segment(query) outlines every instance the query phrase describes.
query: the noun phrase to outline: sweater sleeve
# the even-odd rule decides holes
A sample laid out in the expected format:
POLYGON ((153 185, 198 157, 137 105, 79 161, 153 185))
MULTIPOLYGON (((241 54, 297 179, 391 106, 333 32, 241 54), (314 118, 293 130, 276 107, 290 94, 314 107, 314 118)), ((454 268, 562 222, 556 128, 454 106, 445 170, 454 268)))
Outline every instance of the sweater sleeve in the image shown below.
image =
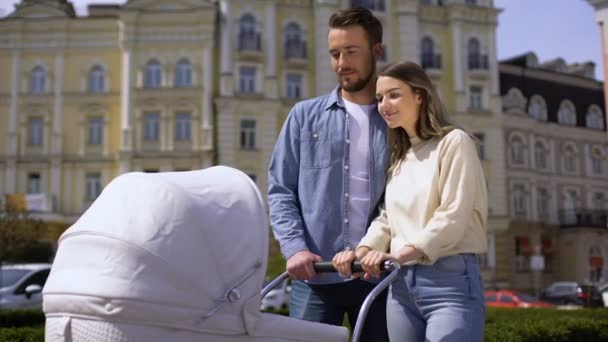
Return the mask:
POLYGON ((391 235, 385 204, 381 204, 379 215, 373 220, 365 235, 360 242, 357 248, 364 246, 374 250, 385 252, 389 250, 391 239, 391 235))
POLYGON ((475 207, 474 198, 478 192, 480 186, 484 186, 484 175, 474 142, 464 131, 459 130, 449 133, 440 144, 439 159, 439 181, 440 203, 419 235, 412 239, 410 244, 425 254, 425 262, 434 263, 443 251, 450 250, 463 238, 465 231, 473 219, 475 207))

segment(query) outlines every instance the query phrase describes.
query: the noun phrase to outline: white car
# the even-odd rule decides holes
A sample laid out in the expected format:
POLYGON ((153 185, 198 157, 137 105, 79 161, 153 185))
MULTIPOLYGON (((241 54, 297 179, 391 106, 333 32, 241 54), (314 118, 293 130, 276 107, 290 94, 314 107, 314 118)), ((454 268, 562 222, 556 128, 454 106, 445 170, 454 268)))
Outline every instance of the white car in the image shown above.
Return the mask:
POLYGON ((51 268, 51 264, 11 264, 7 265, 2 265, 0 269, 0 309, 34 309, 42 307, 42 289, 48 277, 51 268))

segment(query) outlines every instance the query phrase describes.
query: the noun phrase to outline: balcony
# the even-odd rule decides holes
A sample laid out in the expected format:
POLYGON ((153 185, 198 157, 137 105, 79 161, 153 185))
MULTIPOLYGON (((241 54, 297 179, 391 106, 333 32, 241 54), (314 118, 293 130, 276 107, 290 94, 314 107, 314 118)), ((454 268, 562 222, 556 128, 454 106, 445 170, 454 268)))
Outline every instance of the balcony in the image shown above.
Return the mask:
POLYGON ((599 228, 608 229, 608 210, 576 209, 563 209, 558 211, 560 227, 563 228, 576 228, 580 227, 591 228, 599 228))

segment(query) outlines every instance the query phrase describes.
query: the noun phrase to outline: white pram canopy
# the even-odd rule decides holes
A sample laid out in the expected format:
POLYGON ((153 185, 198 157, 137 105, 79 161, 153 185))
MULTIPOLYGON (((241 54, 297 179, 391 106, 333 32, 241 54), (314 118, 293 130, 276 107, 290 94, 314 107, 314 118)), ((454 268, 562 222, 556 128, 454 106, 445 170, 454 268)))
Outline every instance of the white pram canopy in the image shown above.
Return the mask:
POLYGON ((260 293, 266 269, 268 248, 268 222, 263 201, 254 183, 243 173, 235 169, 219 166, 198 171, 157 173, 128 173, 114 179, 79 220, 62 235, 50 275, 43 292, 43 305, 47 320, 47 340, 139 340, 150 335, 156 340, 238 341, 242 340, 287 341, 347 340, 347 331, 343 328, 294 320, 289 318, 259 313, 260 293), (86 330, 87 324, 102 335, 77 338, 74 325, 86 330))

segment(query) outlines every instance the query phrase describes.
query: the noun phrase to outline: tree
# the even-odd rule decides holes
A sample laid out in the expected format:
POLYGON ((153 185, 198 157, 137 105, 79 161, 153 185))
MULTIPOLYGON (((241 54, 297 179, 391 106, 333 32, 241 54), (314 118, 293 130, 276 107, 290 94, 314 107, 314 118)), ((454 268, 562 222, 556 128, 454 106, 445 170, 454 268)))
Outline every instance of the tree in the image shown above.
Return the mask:
POLYGON ((31 217, 26 210, 18 210, 8 207, 6 212, 0 214, 0 264, 8 262, 10 263, 25 262, 49 262, 53 254, 53 250, 50 244, 39 240, 45 233, 45 222, 31 217))

